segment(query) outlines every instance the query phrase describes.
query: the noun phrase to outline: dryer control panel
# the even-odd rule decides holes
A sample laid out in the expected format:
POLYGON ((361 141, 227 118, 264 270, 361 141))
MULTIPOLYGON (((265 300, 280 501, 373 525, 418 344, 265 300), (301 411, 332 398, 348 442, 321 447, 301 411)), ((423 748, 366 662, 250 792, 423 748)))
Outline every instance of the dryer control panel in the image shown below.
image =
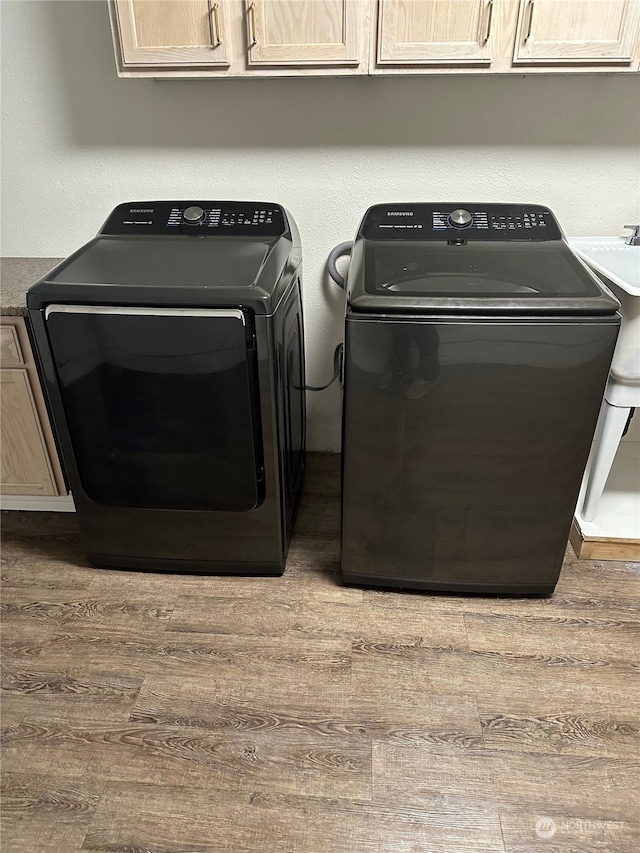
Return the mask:
POLYGON ((442 203, 438 204, 409 204, 376 205, 368 210, 361 225, 360 234, 367 239, 378 240, 388 239, 418 241, 428 240, 479 241, 539 241, 562 240, 562 233, 556 219, 548 208, 536 205, 442 203))
POLYGON ((281 236, 286 230, 284 209, 277 204, 264 202, 202 201, 184 201, 165 201, 131 202, 119 205, 113 212, 101 230, 100 234, 117 235, 129 234, 133 235, 148 234, 154 235, 185 234, 201 236, 241 236, 274 237, 281 236))

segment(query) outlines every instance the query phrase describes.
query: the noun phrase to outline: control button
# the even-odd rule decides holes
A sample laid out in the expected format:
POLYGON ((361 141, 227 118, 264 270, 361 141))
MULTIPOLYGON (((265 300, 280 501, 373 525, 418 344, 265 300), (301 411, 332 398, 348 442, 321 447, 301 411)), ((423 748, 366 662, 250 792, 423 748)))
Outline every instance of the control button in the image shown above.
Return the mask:
POLYGON ((193 225, 199 224, 204 220, 205 212, 200 206, 190 206, 183 212, 183 220, 186 224, 193 225))
POLYGON ((473 218, 470 212, 464 209, 456 209, 448 217, 449 224, 456 228, 465 228, 470 226, 473 218))

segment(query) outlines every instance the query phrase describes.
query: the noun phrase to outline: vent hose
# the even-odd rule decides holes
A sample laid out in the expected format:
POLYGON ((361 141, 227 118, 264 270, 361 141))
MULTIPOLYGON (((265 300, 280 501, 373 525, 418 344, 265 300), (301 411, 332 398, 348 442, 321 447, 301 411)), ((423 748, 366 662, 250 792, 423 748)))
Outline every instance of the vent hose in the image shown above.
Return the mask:
POLYGON ((337 285, 343 289, 345 289, 345 279, 338 271, 336 265, 337 258, 347 254, 351 254, 353 245, 354 244, 350 241, 338 244, 330 253, 327 259, 327 269, 330 276, 337 285))

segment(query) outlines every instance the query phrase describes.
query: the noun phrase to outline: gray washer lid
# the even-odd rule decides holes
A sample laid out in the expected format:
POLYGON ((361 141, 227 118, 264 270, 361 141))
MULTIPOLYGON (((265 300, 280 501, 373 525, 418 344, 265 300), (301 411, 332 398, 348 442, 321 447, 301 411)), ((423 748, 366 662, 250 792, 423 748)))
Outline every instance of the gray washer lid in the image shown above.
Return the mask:
POLYGON ((457 245, 441 242, 377 241, 360 238, 355 244, 349 278, 349 302, 352 310, 365 312, 519 314, 527 315, 614 314, 620 305, 603 290, 597 278, 571 251, 563 240, 543 242, 473 242, 457 245))

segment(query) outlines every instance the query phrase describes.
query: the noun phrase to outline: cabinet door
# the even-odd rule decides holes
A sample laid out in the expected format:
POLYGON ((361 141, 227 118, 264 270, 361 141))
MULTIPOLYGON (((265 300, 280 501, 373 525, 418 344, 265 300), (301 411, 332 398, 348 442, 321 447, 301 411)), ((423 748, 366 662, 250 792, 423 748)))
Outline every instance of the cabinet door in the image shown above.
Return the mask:
POLYGON ((521 0, 514 56, 514 64, 631 63, 638 35, 638 23, 640 15, 640 2, 636 0, 521 0))
POLYGON ((0 325, 0 363, 3 366, 18 366, 24 364, 24 358, 21 351, 17 329, 14 325, 0 325))
POLYGON ((0 491, 6 495, 41 495, 54 496, 58 494, 39 417, 26 368, 0 369, 0 403, 2 411, 1 430, 1 478, 0 491))
POLYGON ((115 18, 121 51, 123 67, 164 66, 176 67, 193 66, 228 66, 225 21, 225 5, 228 0, 115 0, 115 18))
POLYGON ((250 67, 270 65, 289 66, 358 65, 360 61, 359 45, 361 41, 362 0, 267 0, 247 0, 246 7, 248 51, 248 63, 250 67))
POLYGON ((450 64, 466 63, 489 64, 491 60, 491 40, 495 0, 379 0, 379 11, 377 61, 378 65, 423 65, 443 63, 450 64))

